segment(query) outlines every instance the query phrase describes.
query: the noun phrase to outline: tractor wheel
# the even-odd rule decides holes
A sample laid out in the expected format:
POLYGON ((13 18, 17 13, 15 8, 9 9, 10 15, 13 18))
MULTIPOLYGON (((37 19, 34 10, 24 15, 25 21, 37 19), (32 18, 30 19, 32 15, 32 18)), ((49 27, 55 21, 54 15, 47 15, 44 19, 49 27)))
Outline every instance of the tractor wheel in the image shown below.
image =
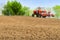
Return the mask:
POLYGON ((34 17, 36 15, 36 17, 39 17, 39 14, 33 14, 32 13, 32 17, 34 17))
POLYGON ((39 14, 36 14, 36 17, 39 17, 39 14))
POLYGON ((41 17, 41 15, 39 14, 40 19, 41 17))
POLYGON ((32 16, 33 18, 35 14, 32 14, 32 16))
POLYGON ((43 18, 46 18, 46 16, 43 16, 43 18))
POLYGON ((52 15, 51 13, 51 17, 54 17, 53 13, 52 15))

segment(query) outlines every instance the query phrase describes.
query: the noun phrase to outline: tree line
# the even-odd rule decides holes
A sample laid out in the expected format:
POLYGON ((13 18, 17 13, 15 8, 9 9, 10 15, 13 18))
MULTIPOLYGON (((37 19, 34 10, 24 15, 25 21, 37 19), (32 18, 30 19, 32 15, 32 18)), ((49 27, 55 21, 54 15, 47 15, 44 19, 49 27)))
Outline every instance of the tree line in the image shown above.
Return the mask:
POLYGON ((2 14, 8 16, 20 15, 24 16, 23 15, 29 16, 30 11, 29 7, 23 6, 22 6, 20 2, 18 2, 15 0, 10 2, 9 0, 5 6, 4 4, 4 9, 2 10, 2 14))
MULTIPOLYGON (((5 6, 4 4, 4 9, 2 10, 2 14, 8 16, 20 15, 25 16, 23 15, 27 16, 30 16, 30 12, 31 14, 32 12, 29 7, 24 6, 23 7, 21 3, 16 1, 16 0, 10 2, 9 0, 5 6)), ((57 5, 53 7, 54 13, 55 11, 55 15, 58 19, 60 16, 60 5, 57 5)))

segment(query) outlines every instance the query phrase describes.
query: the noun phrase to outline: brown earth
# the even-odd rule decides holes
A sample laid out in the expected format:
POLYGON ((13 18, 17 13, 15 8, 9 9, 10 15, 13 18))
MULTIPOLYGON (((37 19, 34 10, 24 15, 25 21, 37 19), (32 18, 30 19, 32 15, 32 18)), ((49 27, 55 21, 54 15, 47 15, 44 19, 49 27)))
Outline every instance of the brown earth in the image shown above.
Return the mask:
POLYGON ((33 19, 33 17, 19 16, 0 16, 0 40, 60 40, 60 19, 44 18, 38 18, 34 17, 33 19))

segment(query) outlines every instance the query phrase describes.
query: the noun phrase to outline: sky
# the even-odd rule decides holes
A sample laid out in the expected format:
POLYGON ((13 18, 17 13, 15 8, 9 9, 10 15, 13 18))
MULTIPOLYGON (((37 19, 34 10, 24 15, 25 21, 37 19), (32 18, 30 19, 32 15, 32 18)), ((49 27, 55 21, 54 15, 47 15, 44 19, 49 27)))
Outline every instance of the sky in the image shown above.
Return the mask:
POLYGON ((56 5, 60 5, 60 0, 19 0, 22 4, 27 6, 31 8, 42 7, 52 7, 56 5))
MULTIPOLYGON (((31 7, 29 8, 33 9, 37 7, 52 7, 56 5, 60 5, 60 0, 16 0, 19 2, 24 6, 31 7)), ((5 4, 6 4, 8 0, 0 0, 0 11, 2 9, 5 4)))
MULTIPOLYGON (((27 6, 31 8, 31 9, 33 8, 40 7, 38 6, 43 7, 52 7, 56 5, 60 5, 60 0, 16 0, 19 1, 23 6, 27 6)), ((0 0, 0 6, 2 9, 3 5, 5 5, 6 4, 8 0, 0 0)))

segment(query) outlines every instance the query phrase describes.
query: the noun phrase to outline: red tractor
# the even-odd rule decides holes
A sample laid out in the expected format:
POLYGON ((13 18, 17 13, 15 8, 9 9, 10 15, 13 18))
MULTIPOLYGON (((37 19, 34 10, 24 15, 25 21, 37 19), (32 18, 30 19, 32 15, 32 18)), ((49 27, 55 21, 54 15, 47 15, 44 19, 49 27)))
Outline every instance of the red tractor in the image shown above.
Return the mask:
POLYGON ((50 17, 54 17, 54 14, 51 14, 51 12, 48 12, 44 10, 43 12, 41 9, 37 9, 39 10, 34 10, 32 16, 33 18, 36 14, 36 17, 41 17, 39 18, 44 17, 42 18, 50 17))

